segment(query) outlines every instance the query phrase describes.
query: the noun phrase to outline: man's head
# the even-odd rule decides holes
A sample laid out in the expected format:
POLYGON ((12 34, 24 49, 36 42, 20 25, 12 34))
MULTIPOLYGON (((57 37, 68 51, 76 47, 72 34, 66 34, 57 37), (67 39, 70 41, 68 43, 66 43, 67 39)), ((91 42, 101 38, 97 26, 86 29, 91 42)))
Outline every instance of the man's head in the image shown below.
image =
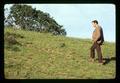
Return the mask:
POLYGON ((92 26, 95 27, 96 27, 97 24, 98 26, 98 21, 97 20, 93 20, 92 22, 92 26))

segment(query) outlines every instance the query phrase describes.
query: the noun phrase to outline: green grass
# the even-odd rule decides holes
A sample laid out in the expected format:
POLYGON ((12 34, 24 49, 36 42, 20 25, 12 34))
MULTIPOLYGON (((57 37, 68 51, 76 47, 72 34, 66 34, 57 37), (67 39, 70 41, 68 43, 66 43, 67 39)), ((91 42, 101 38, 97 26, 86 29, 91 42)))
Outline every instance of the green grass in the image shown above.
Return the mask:
MULTIPOLYGON (((89 62, 89 56, 90 48, 92 44, 91 40, 87 39, 67 38, 69 37, 59 36, 54 36, 48 33, 42 33, 30 31, 18 30, 14 30, 9 28, 5 28, 4 36, 7 32, 21 35, 24 38, 17 37, 16 40, 22 45, 18 45, 16 44, 11 47, 9 47, 7 43, 5 43, 4 56, 4 62, 5 66, 4 70, 5 78, 8 79, 114 79, 116 74, 115 67, 116 69, 116 62, 115 60, 111 60, 108 64, 104 65, 99 65, 98 60, 97 60, 94 62, 89 62), (63 43, 65 43, 65 46, 61 47, 62 42, 63 43), (14 50, 17 49, 19 50, 14 50)), ((105 42, 103 46, 102 47, 103 58, 106 58, 108 55, 111 59, 111 57, 115 57, 115 43, 113 43, 105 42)), ((96 59, 98 58, 96 54, 96 59)))

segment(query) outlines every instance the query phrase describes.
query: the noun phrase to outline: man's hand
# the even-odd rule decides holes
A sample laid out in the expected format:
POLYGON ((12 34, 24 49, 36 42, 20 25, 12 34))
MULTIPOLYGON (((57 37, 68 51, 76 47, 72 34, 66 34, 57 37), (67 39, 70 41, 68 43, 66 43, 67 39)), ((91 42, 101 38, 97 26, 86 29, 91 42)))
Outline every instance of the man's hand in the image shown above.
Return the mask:
POLYGON ((101 43, 101 40, 96 42, 99 44, 101 43))

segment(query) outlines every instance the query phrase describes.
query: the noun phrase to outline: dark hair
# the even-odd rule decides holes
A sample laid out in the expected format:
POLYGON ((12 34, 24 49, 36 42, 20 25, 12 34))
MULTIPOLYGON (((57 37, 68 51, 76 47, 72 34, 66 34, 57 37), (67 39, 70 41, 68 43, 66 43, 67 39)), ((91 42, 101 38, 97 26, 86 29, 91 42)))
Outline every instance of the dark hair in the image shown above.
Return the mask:
POLYGON ((97 20, 93 20, 92 22, 98 24, 98 21, 97 20))

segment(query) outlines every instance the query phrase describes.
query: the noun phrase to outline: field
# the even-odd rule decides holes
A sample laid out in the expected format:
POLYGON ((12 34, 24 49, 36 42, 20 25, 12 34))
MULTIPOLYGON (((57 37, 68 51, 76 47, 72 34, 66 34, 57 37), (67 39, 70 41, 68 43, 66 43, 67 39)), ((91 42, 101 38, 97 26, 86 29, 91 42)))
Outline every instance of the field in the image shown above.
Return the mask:
POLYGON ((100 65, 97 60, 98 56, 96 54, 96 58, 95 62, 90 62, 89 60, 90 48, 92 44, 91 40, 89 39, 80 39, 67 37, 61 36, 55 36, 49 33, 43 33, 31 31, 19 30, 15 30, 11 28, 5 28, 4 31, 4 37, 8 37, 7 33, 12 34, 14 34, 16 41, 17 39, 18 44, 9 45, 7 42, 6 38, 5 40, 4 51, 4 66, 5 66, 4 70, 5 78, 8 79, 114 79, 116 75, 116 70, 115 51, 115 43, 105 42, 102 48, 103 57, 106 62, 104 65, 100 65))

